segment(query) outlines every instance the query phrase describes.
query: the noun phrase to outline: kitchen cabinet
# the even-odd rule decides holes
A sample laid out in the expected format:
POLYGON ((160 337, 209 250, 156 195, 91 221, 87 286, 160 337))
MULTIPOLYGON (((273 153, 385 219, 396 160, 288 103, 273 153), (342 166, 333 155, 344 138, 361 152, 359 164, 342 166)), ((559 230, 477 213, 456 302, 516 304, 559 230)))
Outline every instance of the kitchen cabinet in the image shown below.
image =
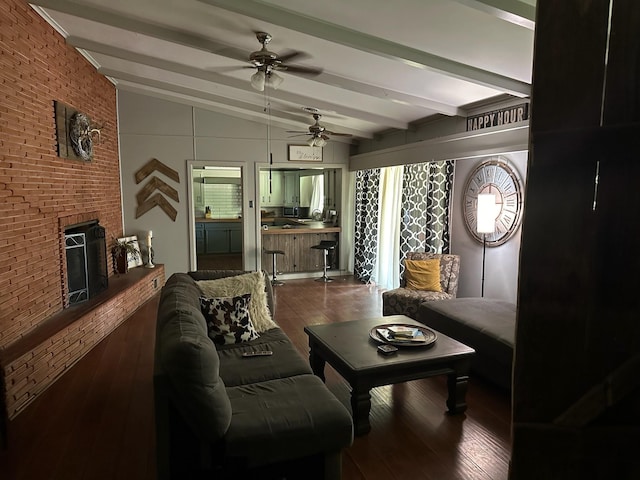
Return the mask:
POLYGON ((205 232, 205 224, 197 222, 195 231, 196 241, 196 254, 201 255, 206 253, 205 232))
POLYGON ((242 253, 242 224, 239 222, 196 222, 196 254, 242 253))
MULTIPOLYGON (((320 233, 294 233, 290 234, 262 234, 262 245, 264 250, 282 250, 286 254, 277 256, 277 265, 278 273, 311 272, 319 272, 323 270, 323 251, 310 248, 324 240, 338 240, 338 233, 334 232, 320 233)), ((262 254, 262 268, 272 275, 272 255, 262 254)), ((337 257, 337 248, 328 255, 328 267, 334 269, 338 268, 337 257)))
POLYGON ((284 203, 283 172, 272 170, 271 173, 271 190, 270 192, 269 171, 267 170, 261 170, 259 175, 260 181, 260 206, 282 206, 284 203))
POLYGON ((300 199, 300 177, 299 172, 293 171, 285 171, 284 174, 284 206, 298 206, 300 199))

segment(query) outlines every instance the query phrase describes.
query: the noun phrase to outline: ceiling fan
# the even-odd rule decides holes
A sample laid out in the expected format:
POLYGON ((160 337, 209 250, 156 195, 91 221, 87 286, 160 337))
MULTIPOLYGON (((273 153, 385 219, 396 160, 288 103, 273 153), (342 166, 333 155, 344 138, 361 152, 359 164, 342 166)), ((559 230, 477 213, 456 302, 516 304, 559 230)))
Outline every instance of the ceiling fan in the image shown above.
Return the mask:
POLYGON ((271 42, 272 36, 265 32, 256 32, 256 37, 262 46, 260 50, 252 52, 249 57, 249 61, 254 66, 246 68, 256 68, 257 70, 251 77, 251 86, 258 91, 263 91, 266 84, 276 90, 284 80, 276 71, 284 71, 292 73, 307 75, 317 75, 322 72, 322 68, 300 66, 286 63, 296 57, 307 56, 304 52, 292 51, 279 55, 268 50, 267 45, 271 42))
POLYGON ((309 135, 310 139, 307 142, 309 146, 316 146, 321 147, 325 146, 327 142, 330 138, 329 135, 351 137, 351 134, 334 132, 328 130, 322 125, 319 122, 321 115, 314 112, 313 116, 315 123, 308 128, 308 132, 298 131, 288 131, 286 132, 301 135, 309 135))

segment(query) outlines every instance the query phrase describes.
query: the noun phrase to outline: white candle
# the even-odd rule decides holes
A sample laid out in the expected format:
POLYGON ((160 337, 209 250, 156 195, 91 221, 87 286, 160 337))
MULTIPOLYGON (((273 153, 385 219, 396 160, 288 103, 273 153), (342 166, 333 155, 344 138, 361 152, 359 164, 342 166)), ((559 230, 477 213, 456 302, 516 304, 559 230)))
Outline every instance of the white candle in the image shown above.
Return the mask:
POLYGON ((149 232, 148 230, 147 240, 147 244, 150 245, 151 245, 152 233, 151 229, 149 232))

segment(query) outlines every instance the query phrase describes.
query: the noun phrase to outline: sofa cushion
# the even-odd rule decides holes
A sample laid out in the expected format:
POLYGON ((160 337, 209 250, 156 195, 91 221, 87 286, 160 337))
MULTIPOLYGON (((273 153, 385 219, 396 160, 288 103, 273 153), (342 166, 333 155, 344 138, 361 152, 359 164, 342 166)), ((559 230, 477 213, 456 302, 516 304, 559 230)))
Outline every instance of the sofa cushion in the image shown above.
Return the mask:
POLYGON ((441 292, 442 290, 440 283, 440 259, 418 260, 406 260, 405 262, 405 268, 406 288, 414 290, 441 292))
POLYGON ((510 302, 496 299, 482 298, 457 298, 451 300, 423 303, 419 309, 417 320, 430 327, 474 348, 477 352, 471 368, 499 385, 510 388, 515 338, 516 312, 516 305, 510 302))
POLYGON ((311 455, 322 452, 334 452, 351 445, 353 438, 353 427, 350 413, 326 387, 318 377, 311 374, 227 388, 233 411, 231 422, 225 438, 225 455, 242 460, 250 467, 311 455))
POLYGON ((169 388, 169 395, 174 405, 191 429, 203 440, 214 443, 224 436, 231 421, 231 406, 223 380, 219 376, 219 358, 212 340, 208 337, 204 318, 198 306, 184 300, 190 296, 189 284, 183 285, 168 282, 169 286, 164 288, 158 311, 159 321, 156 334, 156 367, 167 375, 169 388))
POLYGON ((257 271, 240 275, 212 280, 201 280, 195 281, 205 297, 229 297, 240 296, 246 294, 251 294, 252 301, 249 306, 250 317, 257 332, 263 332, 271 328, 275 328, 278 326, 273 322, 267 303, 267 296, 265 290, 265 278, 263 272, 257 271))
POLYGON ((311 373, 311 369, 307 360, 302 358, 284 332, 280 328, 275 328, 262 333, 259 338, 245 343, 230 345, 221 345, 217 347, 220 360, 220 375, 228 387, 311 373), (260 350, 269 350, 273 352, 272 356, 242 357, 242 352, 257 351, 260 350))
POLYGON ((251 294, 234 297, 222 297, 212 298, 200 297, 200 306, 207 323, 209 337, 218 345, 241 343, 258 338, 259 336, 254 327, 249 314, 249 305, 251 301, 251 294))

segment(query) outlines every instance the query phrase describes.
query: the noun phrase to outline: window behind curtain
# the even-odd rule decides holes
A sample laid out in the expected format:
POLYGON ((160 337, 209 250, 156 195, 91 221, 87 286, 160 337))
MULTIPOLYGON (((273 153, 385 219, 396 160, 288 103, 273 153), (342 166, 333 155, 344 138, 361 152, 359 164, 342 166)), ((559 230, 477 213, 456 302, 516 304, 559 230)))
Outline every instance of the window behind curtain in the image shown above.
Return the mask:
MULTIPOLYGON (((368 283, 380 275, 376 271, 378 264, 377 252, 393 248, 393 242, 398 240, 385 238, 380 233, 378 208, 384 208, 387 204, 391 209, 400 202, 401 206, 400 221, 399 256, 400 276, 403 272, 403 261, 408 251, 425 251, 435 253, 449 253, 450 241, 449 233, 451 196, 453 183, 454 161, 442 161, 405 165, 402 183, 402 191, 397 198, 382 198, 379 202, 381 169, 356 171, 356 230, 354 239, 355 249, 354 274, 359 280, 368 283)), ((388 285, 379 285, 384 288, 394 288, 399 285, 399 277, 388 285)))

